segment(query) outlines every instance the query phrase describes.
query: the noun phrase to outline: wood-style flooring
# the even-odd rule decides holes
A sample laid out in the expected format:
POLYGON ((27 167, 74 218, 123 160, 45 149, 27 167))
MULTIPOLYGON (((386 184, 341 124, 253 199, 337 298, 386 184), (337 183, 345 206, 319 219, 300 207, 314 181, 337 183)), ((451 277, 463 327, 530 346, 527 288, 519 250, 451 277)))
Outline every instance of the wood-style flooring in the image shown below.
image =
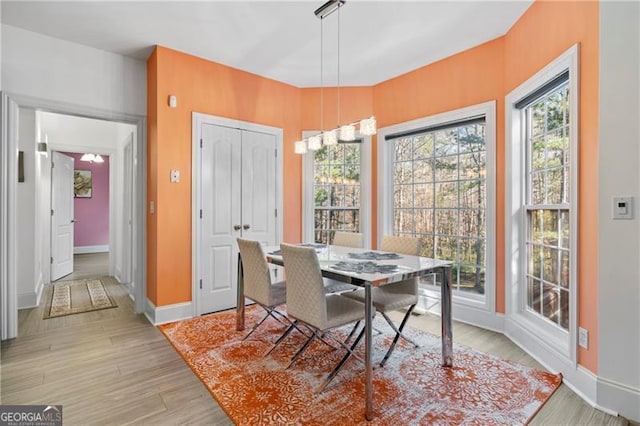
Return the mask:
MULTIPOLYGON (((144 316, 133 314, 133 304, 124 287, 111 278, 106 284, 109 292, 117 300, 117 308, 42 320, 43 307, 19 311, 19 337, 1 343, 0 404, 63 404, 64 425, 125 424, 179 425, 185 424, 222 425, 233 424, 182 359, 160 333, 144 316)), ((534 418, 532 424, 595 425, 628 425, 625 419, 608 415, 592 408, 563 384, 534 418)), ((539 364, 501 334, 454 322, 454 341, 529 366, 542 368, 539 364)), ((410 325, 436 334, 440 332, 440 317, 428 315, 411 316, 410 325)), ((43 302, 48 295, 49 287, 43 296, 43 302)))

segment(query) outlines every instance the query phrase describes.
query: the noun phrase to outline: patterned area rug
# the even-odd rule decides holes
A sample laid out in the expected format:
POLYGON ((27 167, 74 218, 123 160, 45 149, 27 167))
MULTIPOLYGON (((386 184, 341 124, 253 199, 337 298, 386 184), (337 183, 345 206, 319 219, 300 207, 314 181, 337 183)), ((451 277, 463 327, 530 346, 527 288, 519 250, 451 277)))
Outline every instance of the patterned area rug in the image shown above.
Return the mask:
POLYGON ((50 298, 45 309, 43 318, 45 319, 80 313, 116 307, 117 305, 108 293, 101 280, 102 279, 85 279, 83 280, 65 281, 54 284, 50 298))
MULTIPOLYGON (((352 357, 322 394, 313 393, 343 354, 342 350, 334 350, 319 342, 313 343, 292 368, 285 370, 290 358, 302 345, 303 337, 295 331, 269 357, 263 358, 284 327, 270 318, 247 341, 241 341, 246 332, 235 331, 235 311, 226 311, 160 326, 159 328, 200 379, 227 414, 238 425, 292 424, 333 425, 368 424, 364 419, 364 365, 352 357)), ((375 420, 369 423, 378 425, 419 424, 474 424, 481 425, 504 424, 510 425, 527 423, 561 383, 562 377, 504 360, 458 345, 454 346, 454 368, 441 368, 441 338, 406 327, 407 334, 420 344, 419 348, 401 341, 385 366, 374 370, 374 394, 375 420)), ((381 359, 392 336, 390 330, 388 334, 374 335, 374 361, 381 359)), ((250 326, 263 316, 257 306, 247 307, 246 324, 250 326)), ((390 329, 376 318, 376 327, 382 331, 390 329)), ((346 336, 348 329, 337 331, 346 336)))

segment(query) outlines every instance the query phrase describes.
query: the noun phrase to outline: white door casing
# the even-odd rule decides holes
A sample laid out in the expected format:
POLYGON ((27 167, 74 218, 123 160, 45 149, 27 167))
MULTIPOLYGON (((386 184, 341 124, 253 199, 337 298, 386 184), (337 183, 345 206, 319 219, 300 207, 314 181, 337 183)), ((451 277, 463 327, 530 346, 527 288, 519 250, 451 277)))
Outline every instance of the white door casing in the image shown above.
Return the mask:
POLYGON ((282 130, 274 128, 194 113, 193 124, 194 149, 192 174, 193 182, 193 255, 192 259, 194 315, 235 307, 236 301, 238 251, 236 241, 238 237, 258 240, 266 244, 279 244, 282 231, 282 218, 277 216, 281 209, 282 165, 277 158, 277 152, 282 143, 282 130))
POLYGON ((122 282, 131 284, 130 292, 133 293, 135 284, 132 279, 132 274, 133 234, 133 206, 134 202, 133 197, 133 133, 129 136, 129 140, 124 149, 124 159, 123 163, 124 167, 123 186, 123 216, 122 225, 124 230, 123 234, 122 249, 122 282))
POLYGON ((74 228, 74 159, 57 152, 52 152, 52 220, 51 253, 52 260, 51 273, 51 280, 54 281, 73 272, 74 228))

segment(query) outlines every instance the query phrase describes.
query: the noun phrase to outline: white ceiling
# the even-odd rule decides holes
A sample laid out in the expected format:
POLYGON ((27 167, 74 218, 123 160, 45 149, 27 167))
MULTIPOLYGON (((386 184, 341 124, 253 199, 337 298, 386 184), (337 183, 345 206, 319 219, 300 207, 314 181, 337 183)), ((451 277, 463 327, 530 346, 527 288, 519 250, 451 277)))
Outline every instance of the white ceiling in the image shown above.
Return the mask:
POLYGON ((489 1, 380 1, 350 0, 336 13, 321 22, 313 13, 325 0, 266 1, 13 1, 2 0, 2 23, 108 51, 145 60, 156 44, 161 45, 300 87, 320 86, 321 25, 324 33, 324 63, 323 84, 329 86, 338 84, 338 44, 340 49, 340 84, 344 86, 357 85, 372 85, 436 61, 503 35, 531 4, 533 0, 489 1), (340 29, 340 44, 336 35, 340 29))

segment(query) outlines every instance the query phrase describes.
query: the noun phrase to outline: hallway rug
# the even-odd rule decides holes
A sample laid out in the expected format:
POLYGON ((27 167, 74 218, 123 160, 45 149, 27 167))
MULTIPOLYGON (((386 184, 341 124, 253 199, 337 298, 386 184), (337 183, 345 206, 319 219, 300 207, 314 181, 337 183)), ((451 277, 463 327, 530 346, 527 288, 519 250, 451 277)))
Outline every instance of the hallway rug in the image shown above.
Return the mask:
POLYGON ((44 311, 43 319, 53 318, 68 315, 81 313, 117 307, 117 305, 108 293, 100 278, 96 278, 79 280, 58 282, 54 284, 51 294, 44 311))
MULTIPOLYGON (((334 350, 319 342, 314 342, 292 368, 285 370, 290 358, 302 344, 304 337, 295 331, 267 357, 263 357, 283 330, 283 326, 270 318, 246 341, 241 340, 247 331, 235 331, 235 309, 159 326, 162 332, 199 378, 236 425, 300 424, 311 425, 337 425, 368 424, 364 418, 364 365, 352 357, 322 394, 313 393, 343 354, 342 350, 334 350)), ((380 425, 417 424, 441 424, 514 425, 527 423, 561 384, 562 376, 530 368, 458 345, 454 346, 454 368, 441 368, 441 341, 439 337, 407 327, 407 334, 420 344, 419 348, 401 341, 385 366, 374 370, 374 420, 369 424, 380 425)), ((374 335, 373 361, 380 361, 392 336, 389 330, 381 335, 374 335)), ((247 308, 246 323, 249 327, 263 316, 256 305, 247 308)), ((376 318, 376 329, 391 330, 376 318)), ((346 336, 349 327, 338 332, 346 336)))

